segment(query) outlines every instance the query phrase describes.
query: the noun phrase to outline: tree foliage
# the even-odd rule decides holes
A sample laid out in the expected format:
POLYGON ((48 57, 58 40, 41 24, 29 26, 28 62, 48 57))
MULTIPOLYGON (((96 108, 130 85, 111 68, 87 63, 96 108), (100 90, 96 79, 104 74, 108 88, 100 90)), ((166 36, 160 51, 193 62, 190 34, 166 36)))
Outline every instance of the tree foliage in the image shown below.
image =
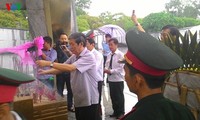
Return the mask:
POLYGON ((91 29, 95 29, 103 25, 104 25, 100 19, 98 17, 86 15, 79 15, 81 16, 77 16, 78 26, 81 28, 79 30, 80 32, 85 31, 91 29), (83 25, 83 24, 87 24, 88 25, 83 25))
POLYGON ((186 27, 193 26, 200 24, 200 20, 195 19, 191 18, 181 17, 177 17, 171 14, 172 13, 161 12, 159 13, 154 13, 150 14, 143 19, 142 24, 145 30, 149 32, 155 32, 160 31, 163 26, 168 25, 168 24, 178 26, 176 27, 180 28, 186 27))
POLYGON ((19 10, 14 11, 0 10, 0 27, 12 28, 27 29, 28 29, 28 22, 25 16, 26 16, 26 11, 20 11, 22 10, 18 11, 19 10))
POLYGON ((110 14, 112 13, 107 11, 105 12, 104 12, 99 15, 99 19, 101 20, 103 24, 113 24, 114 21, 113 14, 110 14))
POLYGON ((103 23, 98 17, 92 16, 88 16, 87 14, 86 18, 90 27, 90 29, 94 29, 99 27, 103 25, 103 23))
POLYGON ((77 16, 82 15, 86 15, 87 13, 86 14, 85 9, 89 9, 91 2, 91 0, 75 0, 75 7, 77 16))
POLYGON ((84 16, 77 16, 77 17, 78 31, 83 32, 81 31, 85 31, 89 29, 90 29, 90 27, 88 23, 87 19, 84 18, 84 16))
MULTIPOLYGON (((164 12, 160 12, 158 13, 154 13, 150 14, 144 18, 142 19, 139 18, 138 20, 142 25, 146 31, 151 32, 156 32, 160 31, 162 27, 168 24, 170 24, 178 27, 179 28, 187 27, 192 26, 198 25, 200 24, 200 20, 195 19, 191 18, 183 17, 177 17, 170 13, 164 12)), ((80 27, 82 26, 86 26, 79 23, 79 27, 84 28, 86 29, 81 29, 81 31, 91 29, 96 29, 101 26, 108 24, 114 24, 119 26, 125 30, 126 31, 127 31, 134 28, 134 25, 130 17, 125 15, 122 13, 112 14, 109 12, 103 12, 105 13, 101 13, 99 17, 90 16, 86 15, 78 16, 78 21, 83 21, 87 22, 86 24, 90 25, 87 27, 80 27)))
POLYGON ((130 17, 127 16, 122 13, 111 14, 111 13, 107 11, 108 12, 101 13, 99 17, 100 21, 103 21, 101 22, 105 25, 106 24, 114 24, 120 26, 122 28, 126 31, 132 28, 133 28, 133 23, 130 18, 130 17))
POLYGON ((200 16, 200 1, 198 0, 170 0, 169 2, 165 4, 165 7, 167 11, 168 12, 178 17, 186 17, 197 18, 198 16, 199 14, 200 16))
POLYGON ((176 24, 175 21, 176 23, 175 17, 173 15, 163 12, 159 12, 161 13, 154 13, 150 14, 143 19, 142 25, 146 31, 152 32, 155 31, 159 31, 164 25, 171 24, 176 24))
POLYGON ((134 25, 132 21, 129 16, 127 16, 121 13, 117 14, 115 14, 113 15, 118 16, 118 19, 116 19, 114 24, 115 24, 121 27, 122 28, 126 31, 127 31, 133 28, 134 25))

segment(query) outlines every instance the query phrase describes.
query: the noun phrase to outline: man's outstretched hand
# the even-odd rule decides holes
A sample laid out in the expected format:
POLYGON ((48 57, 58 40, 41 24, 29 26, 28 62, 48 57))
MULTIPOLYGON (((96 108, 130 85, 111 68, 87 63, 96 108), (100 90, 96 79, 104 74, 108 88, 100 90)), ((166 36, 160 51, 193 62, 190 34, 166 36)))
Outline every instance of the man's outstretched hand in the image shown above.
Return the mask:
POLYGON ((50 61, 42 60, 38 60, 36 61, 36 65, 37 65, 41 67, 50 66, 51 62, 50 61))
POLYGON ((135 9, 134 11, 133 9, 131 18, 134 23, 134 24, 138 24, 138 22, 137 18, 135 14, 135 9))

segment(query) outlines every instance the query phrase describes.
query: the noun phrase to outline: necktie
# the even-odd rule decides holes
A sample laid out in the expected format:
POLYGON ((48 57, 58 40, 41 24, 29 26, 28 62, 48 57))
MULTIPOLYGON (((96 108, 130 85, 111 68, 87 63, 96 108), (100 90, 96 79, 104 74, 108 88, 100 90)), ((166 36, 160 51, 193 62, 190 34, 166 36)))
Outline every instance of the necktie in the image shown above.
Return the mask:
POLYGON ((111 56, 109 67, 111 70, 112 68, 112 64, 114 52, 111 56))
POLYGON ((76 61, 82 56, 77 56, 75 61, 76 61))

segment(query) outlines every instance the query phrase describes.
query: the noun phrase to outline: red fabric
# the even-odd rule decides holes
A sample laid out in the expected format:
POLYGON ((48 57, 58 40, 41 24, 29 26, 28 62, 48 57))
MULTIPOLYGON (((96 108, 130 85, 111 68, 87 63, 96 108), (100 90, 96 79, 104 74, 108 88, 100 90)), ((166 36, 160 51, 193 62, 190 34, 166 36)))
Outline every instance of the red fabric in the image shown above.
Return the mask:
POLYGON ((136 108, 134 107, 133 106, 132 110, 125 115, 118 120, 123 120, 128 116, 134 112, 135 112, 136 108))
POLYGON ((90 36, 88 37, 93 39, 95 35, 94 36, 94 32, 93 32, 89 35, 90 36))
POLYGON ((4 85, 0 85, 0 103, 12 102, 16 93, 17 87, 18 86, 12 86, 4 85))
POLYGON ((125 57, 127 57, 129 61, 130 60, 132 62, 131 66, 132 66, 136 69, 147 74, 157 76, 161 76, 167 73, 166 72, 166 71, 156 69, 149 66, 145 64, 135 56, 129 51, 127 51, 127 54, 126 52, 125 57))

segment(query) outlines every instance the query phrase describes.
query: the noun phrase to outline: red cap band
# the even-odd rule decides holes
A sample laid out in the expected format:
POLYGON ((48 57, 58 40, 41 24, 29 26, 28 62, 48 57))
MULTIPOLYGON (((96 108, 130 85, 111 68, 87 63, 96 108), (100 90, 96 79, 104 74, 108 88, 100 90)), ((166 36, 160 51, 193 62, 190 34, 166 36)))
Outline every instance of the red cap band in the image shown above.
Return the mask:
POLYGON ((3 103, 12 102, 16 93, 17 86, 2 85, 0 85, 0 103, 3 103))
POLYGON ((94 32, 88 36, 90 37, 88 38, 92 38, 93 39, 95 37, 94 32))
POLYGON ((161 76, 167 73, 166 72, 166 71, 156 69, 149 66, 145 64, 135 56, 129 51, 127 51, 126 55, 125 53, 125 58, 128 63, 136 69, 144 73, 155 76, 161 76))

